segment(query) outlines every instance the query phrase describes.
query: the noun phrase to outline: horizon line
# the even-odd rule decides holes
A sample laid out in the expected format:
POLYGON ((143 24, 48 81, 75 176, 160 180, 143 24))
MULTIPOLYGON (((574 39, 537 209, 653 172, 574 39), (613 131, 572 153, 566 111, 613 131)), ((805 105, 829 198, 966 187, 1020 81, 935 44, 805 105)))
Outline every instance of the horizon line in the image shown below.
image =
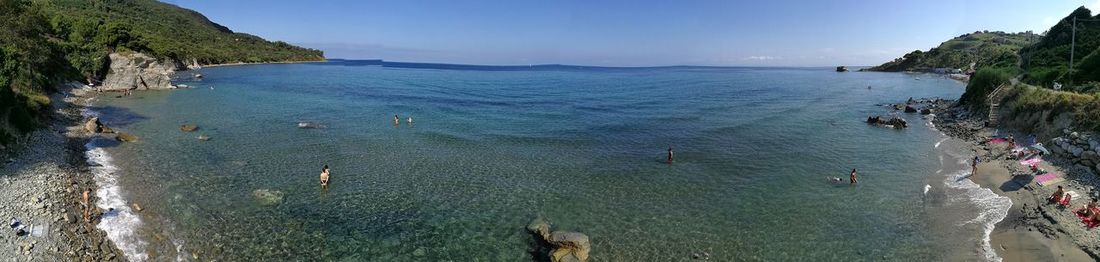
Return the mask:
MULTIPOLYGON (((627 66, 610 66, 588 65, 564 64, 553 63, 531 64, 486 64, 464 63, 438 62, 398 61, 394 61, 382 59, 348 58, 325 58, 326 61, 332 61, 336 60, 343 61, 373 61, 380 64, 415 65, 465 66, 474 67, 499 68, 552 67, 596 68, 615 69, 648 69, 671 68, 773 68, 820 68, 837 67, 835 66, 802 66, 780 65, 692 65, 688 64, 668 65, 627 66)), ((873 67, 873 65, 842 65, 848 67, 873 67)))

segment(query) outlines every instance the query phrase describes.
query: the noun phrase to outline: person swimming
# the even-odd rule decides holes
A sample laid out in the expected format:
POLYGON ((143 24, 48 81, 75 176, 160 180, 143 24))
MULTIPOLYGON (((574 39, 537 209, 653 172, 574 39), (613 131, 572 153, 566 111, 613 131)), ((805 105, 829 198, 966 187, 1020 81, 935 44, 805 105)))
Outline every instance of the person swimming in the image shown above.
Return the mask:
POLYGON ((857 174, 857 170, 853 168, 850 174, 850 184, 856 184, 858 183, 857 174))
POLYGON ((326 165, 324 165, 320 174, 320 184, 322 188, 323 189, 327 189, 329 182, 330 173, 329 172, 329 167, 326 165))
POLYGON ((827 177, 827 180, 832 183, 839 183, 843 180, 839 177, 827 177))
POLYGON ((411 124, 413 123, 413 119, 411 116, 407 118, 407 123, 411 124))

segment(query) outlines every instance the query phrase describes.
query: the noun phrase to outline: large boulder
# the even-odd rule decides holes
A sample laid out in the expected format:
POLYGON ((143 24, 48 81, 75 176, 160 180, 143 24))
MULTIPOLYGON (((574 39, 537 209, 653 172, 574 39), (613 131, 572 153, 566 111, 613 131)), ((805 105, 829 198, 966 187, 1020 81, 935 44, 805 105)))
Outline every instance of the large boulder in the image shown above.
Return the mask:
POLYGON ((1093 151, 1083 151, 1081 155, 1081 158, 1088 160, 1095 163, 1100 163, 1100 155, 1093 151))
POLYGON ((588 235, 576 232, 554 231, 546 241, 556 247, 551 253, 551 261, 556 262, 560 262, 587 261, 591 249, 588 235))
POLYGON ((172 62, 162 62, 157 59, 141 53, 129 53, 125 54, 117 53, 111 53, 109 57, 111 61, 110 66, 110 70, 103 83, 101 89, 105 91, 142 90, 151 90, 170 89, 174 88, 170 82, 170 76, 176 71, 176 65, 172 62))
POLYGON ((1074 157, 1081 157, 1084 151, 1085 150, 1079 147, 1072 147, 1071 151, 1074 157))
POLYGON ((267 206, 272 206, 280 204, 283 200, 284 195, 281 191, 269 189, 258 189, 253 191, 253 197, 256 201, 262 205, 267 206))

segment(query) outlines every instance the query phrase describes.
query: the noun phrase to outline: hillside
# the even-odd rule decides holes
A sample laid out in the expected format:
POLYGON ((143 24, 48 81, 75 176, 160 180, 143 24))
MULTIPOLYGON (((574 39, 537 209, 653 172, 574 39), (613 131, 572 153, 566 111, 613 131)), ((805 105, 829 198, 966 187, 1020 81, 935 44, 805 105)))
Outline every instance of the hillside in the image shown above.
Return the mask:
POLYGON ((886 71, 890 72, 909 71, 929 71, 935 68, 945 68, 968 69, 971 63, 976 63, 976 67, 1015 67, 1019 60, 1017 53, 1024 47, 1037 40, 1039 36, 1030 32, 1020 33, 1012 33, 980 31, 958 36, 942 43, 938 46, 927 51, 916 50, 892 61, 865 70, 868 71, 886 71))
POLYGON ((322 51, 298 47, 278 41, 273 42, 251 35, 232 31, 209 20, 199 13, 172 5, 152 0, 0 0, 0 149, 16 137, 37 128, 49 102, 47 96, 57 85, 66 81, 99 82, 107 74, 109 63, 108 54, 114 52, 140 52, 174 63, 181 68, 186 64, 208 64, 250 62, 315 61, 324 59, 322 51))
POLYGON ((1031 46, 1022 49, 1020 53, 1023 60, 1020 68, 1024 71, 1023 80, 1027 83, 1044 86, 1051 86, 1054 81, 1065 83, 1075 82, 1073 91, 1086 92, 1093 92, 1099 90, 1094 82, 1100 81, 1100 25, 1100 16, 1092 16, 1090 10, 1080 7, 1054 25, 1038 42, 1031 46), (1069 72, 1070 53, 1073 33, 1072 26, 1074 18, 1077 17, 1076 43, 1074 65, 1076 72, 1071 76, 1069 72))

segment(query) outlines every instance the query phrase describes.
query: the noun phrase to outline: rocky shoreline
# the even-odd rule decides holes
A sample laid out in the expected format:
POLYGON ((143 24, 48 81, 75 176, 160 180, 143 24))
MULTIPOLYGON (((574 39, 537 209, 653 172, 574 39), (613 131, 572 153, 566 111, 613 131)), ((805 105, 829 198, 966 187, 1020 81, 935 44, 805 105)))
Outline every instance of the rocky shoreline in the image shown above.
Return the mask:
POLYGON ((1081 155, 1088 149, 1073 150, 1083 144, 1088 147, 1089 139, 1069 130, 1064 131, 1065 137, 1048 138, 1041 135, 1037 140, 1053 153, 1048 155, 1042 155, 1038 173, 1019 163, 1019 155, 1012 152, 1006 143, 989 143, 991 138, 1012 135, 1021 146, 1029 145, 1026 138, 1029 134, 1008 129, 997 129, 985 127, 985 115, 974 113, 962 106, 955 105, 937 113, 932 122, 938 130, 967 144, 981 160, 976 172, 970 176, 970 180, 1002 196, 1010 198, 1013 204, 1005 218, 997 224, 991 235, 991 244, 999 256, 1005 261, 1077 261, 1100 260, 1100 230, 1088 229, 1072 211, 1087 204, 1089 199, 1100 196, 1100 179, 1090 167, 1085 166, 1090 159, 1081 155), (1046 198, 1053 193, 1059 185, 1080 195, 1066 207, 1047 203, 1046 198), (1047 172, 1057 174, 1066 181, 1044 187, 1035 181, 1035 175, 1047 172), (1071 134, 1076 137, 1068 140, 1071 134))
MULTIPOLYGON (((0 231, 0 256, 16 261, 118 261, 125 260, 123 253, 106 237, 106 233, 96 228, 102 210, 93 210, 92 221, 85 222, 82 217, 83 208, 81 196, 84 190, 96 190, 96 185, 84 157, 85 145, 90 135, 82 129, 81 109, 88 99, 73 94, 82 91, 71 86, 60 87, 61 91, 51 96, 51 112, 46 127, 35 131, 2 154, 9 157, 0 167, 0 198, 5 201, 4 209, 0 209, 0 216, 8 227, 0 231), (13 219, 18 220, 19 224, 26 225, 26 234, 19 235, 10 225, 13 219)), ((95 207, 96 197, 92 193, 90 206, 95 207)))

